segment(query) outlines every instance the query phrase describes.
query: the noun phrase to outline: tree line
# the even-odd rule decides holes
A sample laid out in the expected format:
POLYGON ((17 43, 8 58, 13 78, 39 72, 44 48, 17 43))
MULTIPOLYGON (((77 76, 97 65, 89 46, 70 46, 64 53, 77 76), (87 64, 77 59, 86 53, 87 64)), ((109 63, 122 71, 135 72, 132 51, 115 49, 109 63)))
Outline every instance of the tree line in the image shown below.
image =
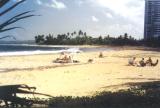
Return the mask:
POLYGON ((102 36, 96 37, 88 36, 86 32, 84 32, 81 30, 80 29, 77 33, 76 31, 69 33, 71 32, 69 32, 65 34, 59 34, 56 36, 52 35, 54 34, 43 35, 39 35, 35 36, 35 40, 36 44, 47 45, 138 45, 139 43, 136 39, 131 36, 130 36, 126 33, 123 34, 125 35, 121 35, 117 37, 112 37, 108 35, 103 37, 102 36))

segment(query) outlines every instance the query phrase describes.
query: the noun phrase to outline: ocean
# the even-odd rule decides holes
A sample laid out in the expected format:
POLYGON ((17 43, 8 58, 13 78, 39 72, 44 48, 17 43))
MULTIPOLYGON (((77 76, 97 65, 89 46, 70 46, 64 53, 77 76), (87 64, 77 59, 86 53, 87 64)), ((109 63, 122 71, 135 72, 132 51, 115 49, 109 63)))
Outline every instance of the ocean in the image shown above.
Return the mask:
POLYGON ((23 55, 27 55, 42 54, 47 54, 58 53, 62 52, 77 53, 82 52, 97 51, 102 51, 107 50, 107 51, 111 50, 111 49, 100 47, 96 48, 92 47, 91 48, 87 47, 85 48, 70 46, 66 46, 50 45, 37 45, 21 44, 0 44, 0 56, 8 56, 23 55))

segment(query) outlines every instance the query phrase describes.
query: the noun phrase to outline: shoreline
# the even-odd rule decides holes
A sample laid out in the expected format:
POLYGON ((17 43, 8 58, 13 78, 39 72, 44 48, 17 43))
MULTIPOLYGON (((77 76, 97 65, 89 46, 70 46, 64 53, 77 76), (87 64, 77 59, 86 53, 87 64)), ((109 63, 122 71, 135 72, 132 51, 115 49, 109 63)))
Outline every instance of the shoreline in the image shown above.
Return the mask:
MULTIPOLYGON (((21 56, 36 55, 45 55, 54 54, 58 54, 62 52, 70 53, 74 53, 87 52, 94 52, 101 51, 106 50, 104 51, 110 50, 114 50, 114 49, 106 47, 96 46, 85 46, 87 45, 81 46, 65 46, 61 45, 63 46, 53 46, 50 48, 54 48, 52 49, 45 50, 43 49, 38 49, 32 50, 34 49, 30 50, 29 49, 27 50, 28 49, 24 50, 20 50, 6 51, 4 50, 3 52, 3 49, 1 53, 0 51, 0 57, 7 56, 5 57, 9 56, 7 57, 12 56, 21 56), (60 48, 58 49, 54 49, 55 48, 60 48)), ((18 46, 18 47, 22 47, 20 46, 22 45, 18 46)), ((44 47, 48 47, 50 46, 46 46, 44 47)))

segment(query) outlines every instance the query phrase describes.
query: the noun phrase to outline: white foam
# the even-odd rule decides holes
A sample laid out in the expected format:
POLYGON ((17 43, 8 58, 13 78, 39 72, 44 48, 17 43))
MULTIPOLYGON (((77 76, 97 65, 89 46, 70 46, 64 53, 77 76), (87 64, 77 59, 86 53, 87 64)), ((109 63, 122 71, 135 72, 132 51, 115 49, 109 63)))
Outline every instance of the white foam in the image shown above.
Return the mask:
POLYGON ((39 50, 33 51, 24 51, 10 52, 0 52, 0 56, 12 56, 25 55, 31 55, 44 54, 52 54, 64 52, 71 53, 78 53, 83 52, 78 48, 68 48, 70 49, 63 50, 49 51, 43 51, 39 50))
MULTIPOLYGON (((49 47, 56 48, 54 47, 63 48, 76 48, 74 47, 76 46, 70 45, 44 45, 30 44, 0 44, 1 45, 5 45, 18 46, 31 46, 44 47, 49 47)), ((78 46, 76 47, 77 48, 78 48, 78 46)))
POLYGON ((67 52, 74 53, 78 53, 83 52, 78 48, 70 48, 66 50, 67 52))

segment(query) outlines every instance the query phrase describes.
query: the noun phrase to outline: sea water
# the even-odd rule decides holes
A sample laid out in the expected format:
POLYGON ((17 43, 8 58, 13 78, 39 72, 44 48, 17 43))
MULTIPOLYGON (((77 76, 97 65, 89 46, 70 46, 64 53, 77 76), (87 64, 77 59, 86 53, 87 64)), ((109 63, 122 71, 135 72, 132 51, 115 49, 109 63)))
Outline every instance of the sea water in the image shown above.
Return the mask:
POLYGON ((92 51, 100 51, 109 50, 107 51, 111 50, 111 49, 99 47, 99 48, 90 47, 92 48, 86 47, 87 48, 70 46, 66 46, 50 45, 38 45, 22 44, 0 44, 0 56, 9 56, 24 55, 28 55, 43 54, 51 54, 64 52, 75 53, 85 52, 92 51))

